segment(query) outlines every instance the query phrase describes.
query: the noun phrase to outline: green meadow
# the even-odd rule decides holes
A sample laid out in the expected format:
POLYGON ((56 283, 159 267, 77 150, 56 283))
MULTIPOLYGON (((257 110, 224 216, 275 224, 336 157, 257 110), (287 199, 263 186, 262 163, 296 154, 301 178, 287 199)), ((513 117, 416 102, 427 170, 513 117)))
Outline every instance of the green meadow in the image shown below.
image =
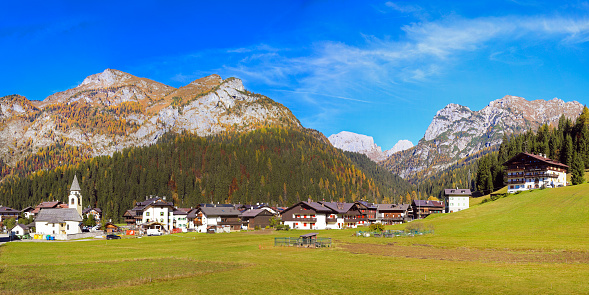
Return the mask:
POLYGON ((299 236, 306 231, 273 232, 268 230, 223 234, 201 234, 191 233, 139 238, 130 237, 109 241, 102 240, 63 242, 22 242, 8 243, 0 247, 0 294, 44 293, 67 294, 283 294, 427 294, 436 293, 459 294, 589 294, 589 184, 521 193, 485 203, 476 200, 470 209, 455 213, 431 216, 424 220, 388 228, 401 229, 408 226, 434 229, 436 233, 422 236, 389 238, 355 237, 355 230, 334 230, 320 231, 319 236, 333 238, 333 247, 318 249, 274 247, 274 237, 299 236))

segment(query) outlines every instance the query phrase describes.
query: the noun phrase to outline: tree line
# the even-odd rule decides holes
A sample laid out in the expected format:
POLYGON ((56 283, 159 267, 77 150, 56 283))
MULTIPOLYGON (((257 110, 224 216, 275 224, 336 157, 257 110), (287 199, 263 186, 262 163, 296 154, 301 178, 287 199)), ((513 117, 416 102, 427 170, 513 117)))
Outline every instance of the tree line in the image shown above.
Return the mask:
POLYGON ((303 200, 348 201, 364 200, 377 203, 384 200, 397 202, 414 187, 402 179, 379 167, 365 156, 347 154, 318 139, 311 131, 296 129, 272 128, 261 128, 247 133, 228 132, 210 137, 201 137, 188 133, 167 133, 156 144, 148 147, 128 148, 109 156, 102 156, 22 176, 15 175, 7 176, 0 185, 0 204, 18 209, 35 205, 42 201, 55 200, 66 201, 73 178, 76 174, 81 186, 84 206, 100 207, 106 220, 121 221, 123 213, 150 195, 167 196, 177 207, 193 207, 200 203, 240 203, 245 204, 264 202, 285 207, 303 200))

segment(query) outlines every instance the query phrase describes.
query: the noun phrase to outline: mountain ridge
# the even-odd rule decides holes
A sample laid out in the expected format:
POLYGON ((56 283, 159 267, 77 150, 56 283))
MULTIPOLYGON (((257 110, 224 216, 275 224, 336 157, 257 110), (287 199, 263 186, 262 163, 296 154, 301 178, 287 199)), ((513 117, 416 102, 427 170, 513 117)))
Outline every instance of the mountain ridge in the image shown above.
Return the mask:
POLYGON ((159 137, 169 131, 178 133, 188 131, 203 136, 216 134, 226 131, 247 131, 266 126, 286 126, 294 128, 304 128, 289 109, 265 96, 247 91, 240 79, 234 78, 223 79, 217 75, 212 75, 198 79, 183 87, 176 88, 145 78, 141 78, 115 69, 107 69, 102 72, 88 76, 76 87, 53 94, 41 101, 32 101, 21 95, 0 97, 0 159, 9 164, 13 164, 30 154, 57 143, 78 147, 92 156, 109 155, 126 147, 150 145, 156 142, 159 137))
POLYGON ((436 113, 422 138, 416 146, 401 152, 392 155, 381 163, 384 167, 406 179, 414 181, 421 177, 426 177, 436 172, 444 170, 459 160, 484 149, 496 146, 500 143, 504 135, 518 134, 530 130, 535 130, 542 124, 555 124, 563 114, 569 118, 574 118, 581 113, 583 106, 578 101, 565 102, 557 98, 546 100, 541 99, 529 101, 520 97, 507 95, 502 98, 492 101, 485 107, 478 111, 473 111, 466 106, 450 103, 436 113))

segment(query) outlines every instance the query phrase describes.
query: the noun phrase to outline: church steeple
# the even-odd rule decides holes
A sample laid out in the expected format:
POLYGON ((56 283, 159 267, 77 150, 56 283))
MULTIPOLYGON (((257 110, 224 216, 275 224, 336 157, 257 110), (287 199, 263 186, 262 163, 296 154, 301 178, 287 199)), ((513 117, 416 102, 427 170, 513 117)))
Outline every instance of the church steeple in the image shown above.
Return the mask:
POLYGON ((70 194, 68 200, 68 207, 71 208, 75 208, 80 215, 81 217, 82 215, 82 200, 81 191, 77 178, 75 174, 70 190, 70 194))

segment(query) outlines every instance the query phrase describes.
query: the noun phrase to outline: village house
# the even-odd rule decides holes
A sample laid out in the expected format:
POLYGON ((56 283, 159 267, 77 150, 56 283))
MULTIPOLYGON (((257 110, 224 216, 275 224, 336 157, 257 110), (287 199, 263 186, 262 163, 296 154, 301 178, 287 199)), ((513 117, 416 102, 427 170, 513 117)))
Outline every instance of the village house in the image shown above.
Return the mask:
POLYGON ((508 187, 508 192, 513 193, 519 191, 527 190, 546 187, 551 188, 567 186, 566 175, 569 167, 566 165, 548 158, 544 155, 537 155, 526 153, 520 153, 503 164, 506 168, 506 181, 505 183, 508 187))
POLYGON ((238 231, 242 229, 243 223, 240 218, 241 212, 232 206, 216 206, 212 207, 202 206, 195 211, 194 218, 192 221, 195 227, 198 232, 206 232, 211 229, 215 232, 223 232, 238 231))
POLYGON ((425 218, 431 214, 438 213, 443 213, 445 209, 444 202, 439 201, 421 200, 414 200, 411 205, 413 213, 413 219, 421 219, 425 218))
POLYGON ((96 222, 96 223, 100 223, 101 214, 102 212, 100 208, 92 208, 88 207, 82 211, 82 214, 86 216, 86 218, 89 218, 91 214, 96 222))
POLYGON ((55 201, 48 201, 39 203, 31 212, 32 215, 35 216, 43 209, 53 209, 64 208, 68 208, 68 205, 60 201, 53 200, 55 201))
POLYGON ((20 238, 28 234, 29 234, 30 230, 29 226, 23 224, 17 223, 10 231, 12 234, 20 238))
POLYGON ((77 234, 82 232, 80 225, 82 220, 82 197, 80 192, 81 190, 75 175, 74 178, 68 199, 68 204, 69 208, 55 208, 60 204, 58 204, 51 208, 41 208, 37 215, 36 214, 35 223, 36 233, 46 235, 60 235, 59 239, 67 239, 67 235, 73 234, 77 234))
POLYGON ((376 216, 377 212, 377 204, 370 203, 365 201, 356 201, 355 203, 362 214, 363 216, 364 214, 367 220, 367 223, 372 223, 376 222, 377 218, 376 216))
POLYGON ((324 202, 309 202, 300 202, 284 210, 281 214, 283 223, 293 229, 339 229, 347 227, 355 228, 359 225, 368 225, 369 221, 366 213, 362 213, 358 207, 358 204, 354 203, 324 202))
POLYGON ((470 197, 472 196, 470 189, 460 189, 445 189, 444 192, 446 207, 446 213, 457 212, 469 208, 470 197))
POLYGON ((387 225, 398 224, 410 221, 412 217, 411 208, 409 204, 377 204, 377 222, 387 225))
POLYGON ((16 210, 12 208, 4 206, 0 206, 0 221, 4 221, 9 218, 19 219, 18 218, 21 211, 20 210, 16 210))
POLYGON ((173 213, 175 209, 172 202, 167 202, 166 197, 150 196, 144 201, 136 203, 134 208, 127 210, 123 216, 127 225, 141 227, 145 229, 151 228, 155 228, 167 231, 171 231, 174 227, 174 215, 173 213))
MULTIPOLYGON (((288 226, 292 229, 323 229, 327 228, 327 217, 334 228, 338 227, 338 222, 334 212, 329 208, 317 202, 308 201, 308 202, 302 201, 284 210, 281 214, 283 224, 288 226)), ((344 223, 342 219, 340 223, 344 223)))
POLYGON ((194 209, 191 208, 178 208, 173 211, 173 228, 178 228, 185 232, 188 230, 188 220, 187 216, 190 211, 194 209))
POLYGON ((246 211, 241 214, 241 220, 246 224, 248 229, 255 229, 257 226, 260 230, 270 225, 270 219, 275 215, 266 208, 261 208, 259 209, 251 209, 246 211))
MULTIPOLYGON (((368 225, 368 219, 366 214, 362 213, 357 203, 326 202, 318 202, 332 210, 329 214, 326 219, 326 228, 317 228, 320 229, 340 229, 346 227, 351 228, 355 228, 360 225, 368 225)), ((365 212, 367 207, 364 207, 365 212)))
POLYGON ((21 214, 27 219, 31 217, 32 216, 34 216, 33 212, 34 208, 30 206, 27 207, 21 210, 21 214))

